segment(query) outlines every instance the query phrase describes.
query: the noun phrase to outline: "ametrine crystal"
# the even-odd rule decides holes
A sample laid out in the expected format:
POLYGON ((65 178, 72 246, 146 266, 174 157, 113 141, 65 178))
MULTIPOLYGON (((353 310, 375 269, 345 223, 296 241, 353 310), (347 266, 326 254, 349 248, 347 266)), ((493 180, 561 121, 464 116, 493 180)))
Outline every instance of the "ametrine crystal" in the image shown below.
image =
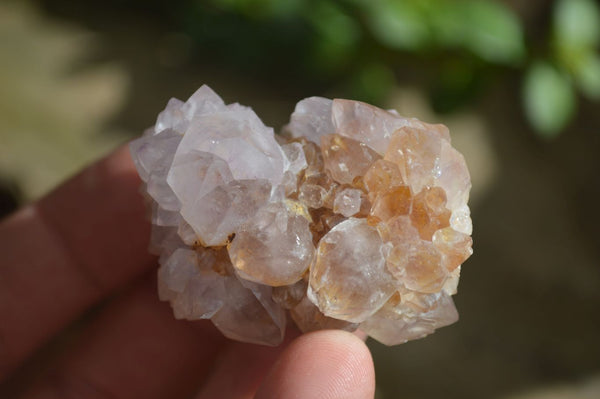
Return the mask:
POLYGON ((276 137, 272 129, 264 125, 252 109, 236 104, 227 105, 209 87, 203 86, 185 102, 171 99, 153 127, 131 143, 131 152, 150 204, 153 226, 150 249, 160 255, 158 275, 159 297, 172 305, 176 319, 209 319, 230 339, 275 346, 282 341, 288 319, 304 332, 322 329, 362 330, 385 345, 394 345, 432 333, 435 329, 455 322, 458 316, 451 297, 456 291, 462 263, 472 254, 471 223, 468 201, 470 178, 463 156, 451 146, 448 130, 442 125, 432 125, 357 101, 310 97, 299 102, 282 134, 276 137))

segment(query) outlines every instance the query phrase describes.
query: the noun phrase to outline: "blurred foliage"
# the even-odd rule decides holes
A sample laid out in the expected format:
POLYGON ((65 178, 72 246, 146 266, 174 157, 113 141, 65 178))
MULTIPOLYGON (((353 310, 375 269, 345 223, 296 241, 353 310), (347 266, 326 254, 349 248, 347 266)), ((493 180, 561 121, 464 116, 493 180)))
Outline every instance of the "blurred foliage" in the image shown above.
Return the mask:
POLYGON ((600 41, 600 8, 594 0, 560 0, 555 4, 552 22, 551 45, 546 51, 547 62, 534 62, 527 73, 523 87, 525 108, 528 118, 538 132, 546 137, 554 137, 562 130, 573 116, 576 106, 575 89, 579 89, 585 96, 592 100, 600 100, 600 58, 597 52, 597 48, 600 41))
MULTIPOLYGON (((211 62, 238 69, 241 74, 271 81, 290 82, 306 89, 306 95, 331 93, 382 105, 398 83, 416 86, 428 92, 432 108, 439 113, 449 113, 476 102, 491 84, 516 76, 521 79, 524 115, 541 138, 551 138, 563 131, 575 114, 581 95, 588 101, 600 101, 600 58, 598 51, 600 36, 600 10, 596 0, 557 0, 536 6, 550 11, 534 20, 526 20, 501 0, 181 0, 170 2, 155 0, 105 0, 101 6, 87 6, 102 14, 105 20, 124 17, 161 16, 152 22, 180 38, 189 38, 191 61, 198 63, 209 57, 211 62), (112 9, 119 10, 119 14, 103 14, 112 9)), ((61 4, 65 13, 82 6, 66 0, 39 0, 45 3, 61 4)))
POLYGON ((568 122, 573 113, 575 105, 575 96, 570 82, 567 76, 549 63, 540 61, 532 65, 527 72, 524 87, 524 100, 525 110, 532 124, 538 129, 541 134, 550 135, 554 135, 563 126, 568 122))
MULTIPOLYGON (((161 65, 175 67, 186 61, 198 66, 208 57, 211 64, 237 68, 240 75, 290 88, 290 82, 306 96, 316 94, 353 98, 384 106, 397 86, 412 86, 426 93, 432 109, 438 113, 451 113, 477 101, 490 85, 507 82, 517 76, 522 83, 523 113, 540 137, 553 138, 563 130, 575 115, 579 101, 600 101, 600 10, 595 0, 555 0, 547 6, 552 11, 540 20, 523 22, 515 11, 499 0, 181 0, 170 2, 155 0, 107 0, 101 3, 79 3, 66 0, 38 0, 45 8, 62 7, 64 15, 94 14, 87 22, 92 30, 102 31, 110 21, 120 18, 127 23, 145 18, 164 35, 159 53, 161 65)), ((69 174, 123 140, 118 136, 100 134, 123 103, 127 94, 127 72, 122 65, 86 65, 96 46, 94 34, 45 19, 28 2, 8 1, 0 4, 0 80, 4 95, 0 101, 0 115, 3 125, 0 134, 0 181, 21 181, 24 198, 35 198, 56 183, 58 176, 69 174), (43 160, 44 170, 32 171, 27 167, 33 159, 43 160)))
POLYGON ((526 37, 523 24, 513 11, 500 1, 484 0, 287 0, 211 0, 184 2, 182 13, 186 16, 185 30, 199 46, 212 48, 247 71, 265 71, 270 75, 277 68, 290 76, 306 76, 309 84, 319 87, 329 87, 337 93, 381 105, 399 77, 405 79, 404 72, 412 67, 425 73, 424 81, 418 83, 428 88, 433 108, 439 112, 451 112, 476 100, 479 93, 497 77, 507 73, 520 73, 523 77, 523 100, 525 116, 542 137, 552 137, 564 129, 576 111, 577 91, 592 100, 600 100, 600 59, 597 48, 600 37, 600 13, 595 0, 559 0, 554 2, 552 17, 543 41, 526 37))

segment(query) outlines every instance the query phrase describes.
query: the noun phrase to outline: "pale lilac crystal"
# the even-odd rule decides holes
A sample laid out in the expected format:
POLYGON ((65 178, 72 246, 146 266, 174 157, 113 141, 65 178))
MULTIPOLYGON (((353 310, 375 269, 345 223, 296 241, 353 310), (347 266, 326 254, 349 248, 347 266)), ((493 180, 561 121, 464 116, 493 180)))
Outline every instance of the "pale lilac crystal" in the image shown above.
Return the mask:
POLYGON ((182 215, 186 222, 193 228, 202 244, 206 246, 214 246, 225 245, 232 234, 236 232, 237 228, 257 212, 267 201, 270 195, 271 186, 267 180, 233 180, 227 184, 219 186, 203 197, 196 199, 192 206, 182 209, 182 215))
POLYGON ((448 129, 442 125, 432 125, 357 101, 312 97, 299 101, 283 134, 277 138, 250 108, 236 103, 228 105, 207 86, 203 86, 184 102, 172 98, 153 126, 131 144, 131 152, 149 202, 152 224, 150 251, 159 255, 158 284, 160 299, 170 302, 177 319, 210 319, 223 334, 234 340, 274 346, 282 342, 288 318, 303 332, 329 328, 351 331, 359 328, 384 344, 393 345, 425 336, 440 327, 455 322, 458 316, 450 295, 456 294, 462 263, 472 254, 471 223, 468 201, 471 180, 463 157, 451 146, 448 129))
POLYGON ((307 167, 307 163, 305 155, 301 144, 297 142, 292 142, 292 143, 281 145, 282 149, 289 162, 288 170, 295 176, 307 167))
POLYGON ((252 343, 274 346, 279 344, 283 339, 285 331, 286 317, 284 310, 271 299, 272 288, 267 286, 257 286, 254 290, 244 287, 239 280, 234 277, 224 277, 225 291, 227 295, 225 304, 211 319, 214 325, 227 337, 236 340, 252 343))
POLYGON ((159 299, 170 301, 176 318, 198 319, 203 318, 210 318, 223 306, 225 294, 224 278, 210 269, 210 260, 205 256, 200 255, 195 251, 183 248, 178 248, 159 269, 158 273, 159 279, 159 299))
POLYGON ((217 187, 228 183, 233 180, 233 177, 227 163, 222 159, 210 153, 199 151, 190 151, 179 156, 172 164, 169 172, 166 178, 168 184, 183 206, 190 206, 198 199, 209 193, 217 187))
POLYGON ((130 147, 132 158, 135 164, 141 179, 145 182, 149 180, 151 173, 161 169, 168 169, 169 163, 173 161, 174 154, 181 140, 182 136, 173 130, 169 129, 159 132, 161 134, 153 135, 148 132, 141 137, 131 142, 130 147))
POLYGON ((454 323, 458 320, 458 314, 451 297, 444 293, 431 294, 427 295, 412 293, 408 291, 404 294, 400 294, 400 302, 386 304, 375 314, 371 318, 360 324, 360 329, 385 345, 396 345, 404 343, 410 340, 421 338, 432 333, 438 328, 454 323))
POLYGON ((184 248, 186 246, 179 236, 177 231, 170 226, 161 226, 154 224, 151 231, 149 249, 151 253, 160 256, 159 263, 162 264, 167 260, 174 251, 180 248, 184 248))
POLYGON ((207 86, 203 85, 184 103, 179 100, 173 98, 169 100, 166 109, 159 114, 154 129, 154 133, 159 133, 164 130, 170 128, 182 134, 186 131, 190 121, 194 116, 217 112, 219 110, 224 108, 225 104, 219 96, 207 86))
POLYGON ((361 141, 382 155, 386 152, 391 137, 399 128, 406 127, 435 131, 442 139, 449 141, 450 139, 448 129, 442 125, 433 125, 422 122, 415 118, 406 118, 399 115, 396 111, 390 112, 362 102, 342 99, 334 99, 332 106, 332 110, 333 122, 336 133, 351 138, 361 141))
POLYGON ((191 150, 207 152, 218 156, 227 163, 234 178, 238 180, 259 179, 265 179, 274 185, 278 185, 282 179, 285 165, 284 161, 285 157, 281 148, 274 138, 273 129, 265 126, 251 109, 239 105, 213 113, 209 113, 197 116, 192 119, 175 157, 191 150))
POLYGON ((293 138, 305 138, 319 145, 321 136, 336 132, 333 123, 331 110, 332 106, 332 100, 320 97, 311 97, 302 100, 297 104, 294 111, 291 116, 289 125, 285 128, 293 138))
POLYGON ((190 117, 186 116, 183 110, 185 103, 172 97, 168 102, 166 108, 158 115, 154 130, 154 132, 158 134, 166 129, 172 129, 179 132, 184 132, 188 126, 190 117))
POLYGON ((407 119, 365 103, 355 101, 339 99, 334 99, 332 107, 332 114, 336 133, 364 143, 383 156, 387 148, 390 137, 395 131, 404 126, 408 126, 411 123, 407 119))
POLYGON ((153 202, 151 212, 152 210, 152 223, 158 226, 178 226, 182 219, 181 214, 177 211, 170 211, 166 210, 156 203, 153 202))
POLYGON ((175 152, 183 137, 173 130, 168 129, 152 136, 146 135, 132 142, 131 147, 136 165, 142 179, 146 184, 146 189, 148 193, 160 207, 166 210, 175 211, 179 210, 180 204, 171 188, 166 181, 166 177, 174 160, 175 152))

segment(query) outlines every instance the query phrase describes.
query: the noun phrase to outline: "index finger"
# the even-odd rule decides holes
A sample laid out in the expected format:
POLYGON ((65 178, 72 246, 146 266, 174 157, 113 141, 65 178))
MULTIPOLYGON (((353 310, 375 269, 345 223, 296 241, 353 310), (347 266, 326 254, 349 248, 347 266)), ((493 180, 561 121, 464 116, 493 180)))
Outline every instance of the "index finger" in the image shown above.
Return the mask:
POLYGON ((38 202, 24 208, 0 223, 0 252, 2 259, 0 266, 0 381, 4 378, 29 355, 89 307, 119 287, 138 276, 156 263, 155 259, 147 253, 150 226, 146 220, 143 200, 138 191, 140 182, 127 149, 122 147, 108 157, 87 169, 38 202))

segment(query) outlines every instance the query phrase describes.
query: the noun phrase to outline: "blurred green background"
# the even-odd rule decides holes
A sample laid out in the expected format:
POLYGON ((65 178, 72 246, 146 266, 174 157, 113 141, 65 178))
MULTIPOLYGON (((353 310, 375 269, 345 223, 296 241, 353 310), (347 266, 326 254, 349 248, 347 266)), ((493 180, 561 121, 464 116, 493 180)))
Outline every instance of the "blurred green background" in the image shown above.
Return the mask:
MULTIPOLYGON (((600 398, 600 244, 597 227, 600 223, 600 9, 593 0, 339 0, 212 0, 71 2, 66 0, 4 1, 0 6, 0 216, 42 195, 76 171, 147 128, 171 96, 184 100, 204 82, 209 85, 227 101, 251 105, 268 126, 282 127, 299 99, 314 95, 360 99, 428 121, 448 124, 454 144, 465 155, 474 179, 471 199, 475 255, 463 266, 463 277, 455 300, 462 320, 427 338, 390 349, 369 341, 377 365, 377 398, 600 398)), ((0 387, 0 393, 18 390, 16 383, 0 387)))

